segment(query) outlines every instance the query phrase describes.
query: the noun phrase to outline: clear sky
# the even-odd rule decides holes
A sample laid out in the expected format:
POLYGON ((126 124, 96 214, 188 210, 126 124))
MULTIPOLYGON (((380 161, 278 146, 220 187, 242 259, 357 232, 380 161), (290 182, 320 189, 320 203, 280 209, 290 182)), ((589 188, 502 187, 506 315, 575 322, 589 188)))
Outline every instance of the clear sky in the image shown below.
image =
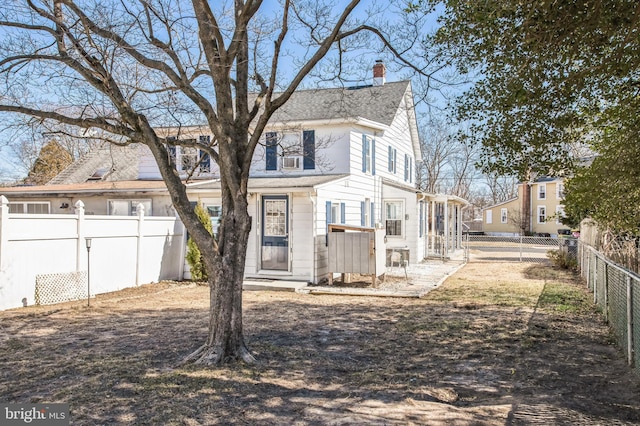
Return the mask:
MULTIPOLYGON (((13 181, 20 177, 21 171, 24 175, 25 171, 20 169, 11 149, 5 145, 12 137, 5 132, 0 132, 0 182, 13 181)), ((355 58, 360 70, 359 77, 365 79, 358 82, 358 77, 347 81, 346 85, 357 84, 372 84, 372 68, 375 60, 382 57, 366 47, 362 49, 362 54, 355 58)), ((398 20, 398 9, 392 9, 388 1, 381 1, 376 15, 367 22, 375 27, 377 19, 386 24, 392 24, 398 20)), ((261 10, 264 16, 272 17, 278 21, 281 14, 281 6, 279 0, 266 0, 263 4, 261 10)), ((356 7, 353 19, 358 20, 364 20, 370 17, 369 11, 374 1, 364 1, 356 7)), ((291 28, 290 41, 286 48, 297 55, 305 52, 295 39, 295 28, 291 28)), ((388 64, 387 71, 387 81, 398 81, 407 77, 406 71, 395 72, 392 64, 388 64)), ((336 15, 342 12, 349 0, 336 0, 333 4, 333 10, 336 15)), ((421 23, 427 27, 435 27, 435 14, 421 23)), ((217 7, 232 7, 232 2, 211 3, 217 7)), ((424 104, 418 104, 418 109, 422 111, 426 108, 424 104)), ((295 72, 295 68, 291 65, 291 72, 295 72)), ((437 99, 437 93, 433 93, 434 99, 437 99)), ((418 89, 418 85, 414 84, 414 90, 418 89)))

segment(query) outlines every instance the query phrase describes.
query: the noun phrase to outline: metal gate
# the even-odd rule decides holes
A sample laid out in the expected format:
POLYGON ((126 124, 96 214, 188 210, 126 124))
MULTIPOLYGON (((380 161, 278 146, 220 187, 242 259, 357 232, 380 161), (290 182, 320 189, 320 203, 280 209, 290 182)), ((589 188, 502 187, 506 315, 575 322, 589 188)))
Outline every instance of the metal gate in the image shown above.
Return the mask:
POLYGON ((546 263, 550 262, 547 252, 552 251, 562 250, 575 257, 577 249, 576 239, 564 238, 536 237, 522 236, 507 237, 503 236, 469 235, 465 235, 464 242, 465 257, 467 261, 476 262, 515 262, 546 263))

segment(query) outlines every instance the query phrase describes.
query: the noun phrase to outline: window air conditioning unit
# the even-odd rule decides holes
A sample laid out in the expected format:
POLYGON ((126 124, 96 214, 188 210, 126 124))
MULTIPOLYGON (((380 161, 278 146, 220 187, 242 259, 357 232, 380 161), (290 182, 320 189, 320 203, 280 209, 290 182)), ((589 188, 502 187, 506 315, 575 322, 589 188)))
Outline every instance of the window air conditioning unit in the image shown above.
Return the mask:
POLYGON ((294 170, 300 169, 301 167, 301 158, 298 156, 287 156, 283 157, 283 164, 282 162, 283 169, 294 170))

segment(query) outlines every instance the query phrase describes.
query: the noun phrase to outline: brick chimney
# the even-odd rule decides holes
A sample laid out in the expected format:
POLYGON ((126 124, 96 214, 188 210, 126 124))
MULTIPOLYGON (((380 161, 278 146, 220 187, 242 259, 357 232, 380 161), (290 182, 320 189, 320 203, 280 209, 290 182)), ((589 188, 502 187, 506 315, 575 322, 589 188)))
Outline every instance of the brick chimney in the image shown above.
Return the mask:
POLYGON ((381 86, 385 84, 386 80, 386 69, 384 64, 382 60, 377 60, 373 68, 373 86, 381 86))

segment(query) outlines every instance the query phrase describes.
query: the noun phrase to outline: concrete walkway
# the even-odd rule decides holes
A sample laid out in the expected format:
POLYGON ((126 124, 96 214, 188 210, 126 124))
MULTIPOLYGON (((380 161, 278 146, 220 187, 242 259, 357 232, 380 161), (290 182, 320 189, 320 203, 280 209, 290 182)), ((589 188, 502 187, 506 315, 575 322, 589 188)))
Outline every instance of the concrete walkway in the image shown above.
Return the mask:
POLYGON ((379 283, 378 288, 366 287, 350 287, 346 284, 340 284, 329 286, 308 285, 304 282, 290 281, 255 280, 248 279, 244 281, 243 289, 247 291, 294 291, 300 293, 316 295, 323 294, 392 297, 405 297, 418 298, 423 296, 440 285, 451 275, 464 265, 463 260, 450 260, 444 261, 438 260, 426 260, 417 264, 409 265, 406 269, 406 278, 404 268, 399 267, 387 268, 385 281, 379 283))

